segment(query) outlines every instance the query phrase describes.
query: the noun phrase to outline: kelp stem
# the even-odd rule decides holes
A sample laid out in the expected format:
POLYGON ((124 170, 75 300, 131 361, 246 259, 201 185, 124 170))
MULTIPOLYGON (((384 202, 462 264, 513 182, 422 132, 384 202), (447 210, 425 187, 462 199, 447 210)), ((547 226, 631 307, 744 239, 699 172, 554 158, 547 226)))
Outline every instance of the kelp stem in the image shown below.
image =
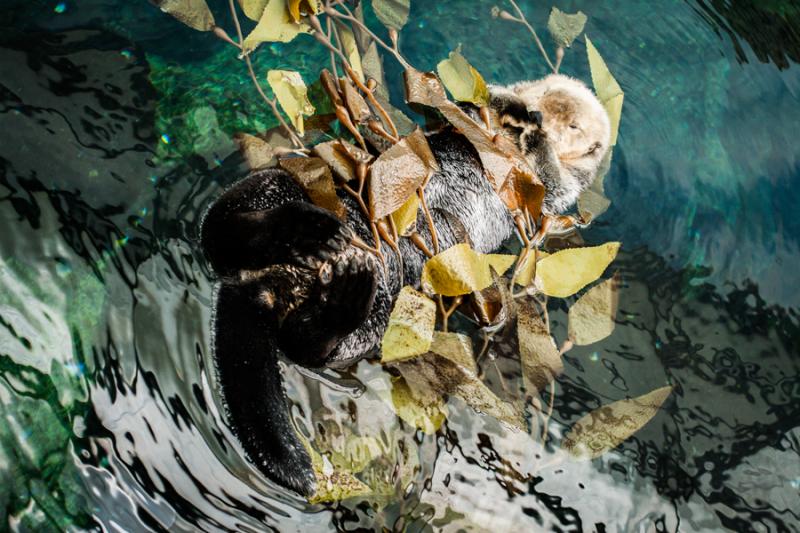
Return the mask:
POLYGON ((442 331, 446 333, 448 330, 448 319, 446 311, 444 304, 443 298, 441 295, 437 295, 437 302, 442 318, 442 331))
POLYGON ((397 138, 390 135, 377 121, 373 120, 369 120, 367 124, 368 129, 374 133, 378 135, 389 142, 393 144, 399 141, 397 138))
MULTIPOLYGON (((551 419, 554 407, 554 403, 556 382, 554 380, 550 382, 550 395, 548 403, 548 411, 544 417, 542 433, 542 445, 546 442, 548 434, 547 428, 549 419, 551 419)), ((573 347, 573 342, 568 339, 563 343, 558 355, 561 356, 573 347)), ((549 329, 549 323, 548 325, 548 331, 549 329)))
POLYGON ((378 111, 382 118, 387 124, 391 130, 391 134, 384 131, 381 135, 387 138, 393 139, 392 142, 395 143, 399 141, 398 132, 394 123, 381 104, 376 99, 372 90, 361 82, 356 74, 346 61, 343 65, 347 72, 351 80, 367 97, 369 101, 378 111))
POLYGON ((391 233, 391 228, 387 224, 381 221, 375 224, 378 230, 380 235, 385 242, 396 252, 399 257, 400 251, 397 242, 393 237, 391 233))
POLYGON ((268 97, 261 86, 258 80, 254 70, 249 56, 245 56, 245 60, 247 65, 250 76, 259 93, 265 101, 270 107, 274 116, 278 119, 282 127, 286 131, 295 147, 299 149, 304 148, 304 145, 296 133, 293 127, 288 124, 284 119, 277 107, 275 100, 268 97))
POLYGON ((426 257, 430 258, 434 255, 427 246, 422 237, 418 232, 413 232, 409 238, 415 246, 423 252, 426 257))
MULTIPOLYGON (((293 128, 286 122, 277 107, 275 100, 268 97, 261 86, 253 68, 249 54, 243 52, 243 56, 245 60, 250 76, 258 92, 264 100, 270 107, 274 116, 276 117, 283 128, 296 148, 301 149, 305 146, 293 128)), ((239 50, 243 50, 241 44, 244 40, 242 31, 235 5, 234 0, 229 0, 229 5, 231 13, 237 33, 238 43, 239 50)))
MULTIPOLYGON (((311 21, 312 27, 316 29, 315 38, 330 50, 331 56, 338 55, 347 74, 350 79, 366 96, 369 101, 377 110, 381 117, 391 130, 391 134, 384 132, 376 132, 391 142, 396 143, 399 139, 397 130, 395 125, 388 114, 383 107, 374 96, 373 91, 368 88, 358 77, 341 49, 340 41, 335 23, 331 32, 336 36, 339 46, 335 47, 331 41, 329 35, 323 38, 319 35, 321 28, 317 16, 312 16, 311 21)), ((332 16, 328 20, 329 24, 332 18, 332 16)))
POLYGON ((442 295, 438 295, 438 301, 439 309, 442 315, 442 326, 444 332, 448 332, 448 325, 450 316, 455 312, 458 307, 462 302, 462 297, 458 296, 454 298, 450 306, 446 308, 444 305, 444 299, 442 295))
MULTIPOLYGON (((339 76, 336 64, 336 56, 332 50, 329 50, 330 56, 331 67, 334 77, 338 78, 339 76)), ((328 38, 330 41, 330 36, 332 35, 333 29, 333 22, 330 16, 326 22, 328 38)))
MULTIPOLYGON (((515 264, 515 265, 510 282, 510 289, 514 298, 517 295, 513 293, 514 286, 519 273, 519 269, 524 262, 528 255, 531 251, 531 248, 526 246, 522 248, 515 264)), ((535 264, 534 267, 535 270, 535 264)))
POLYGON ((330 16, 347 20, 353 24, 357 25, 360 29, 366 33, 381 46, 392 54, 405 69, 411 68, 411 66, 402 56, 396 46, 389 46, 375 34, 364 24, 351 14, 353 13, 343 4, 339 3, 334 5, 342 7, 348 14, 344 14, 338 11, 331 5, 326 8, 324 12, 330 16))
POLYGON ((387 216, 389 227, 392 233, 392 237, 395 244, 395 250, 397 254, 399 264, 400 276, 400 285, 404 287, 404 263, 402 254, 399 247, 399 242, 400 236, 395 223, 391 216, 392 215, 387 216))
MULTIPOLYGON (((365 217, 370 223, 375 245, 374 248, 369 248, 370 251, 376 255, 383 265, 385 263, 385 258, 381 249, 381 240, 378 228, 374 221, 372 219, 369 209, 365 203, 359 191, 354 190, 346 183, 342 183, 341 185, 343 189, 355 199, 365 217)), ((360 184, 359 190, 363 189, 363 180, 360 184)))
POLYGON ((543 446, 545 444, 548 436, 548 423, 552 415, 553 410, 554 406, 555 390, 556 382, 551 380, 550 387, 550 394, 548 402, 548 409, 547 413, 543 415, 542 433, 541 437, 543 446))
POLYGON ((483 343, 481 349, 476 357, 476 362, 480 362, 480 361, 487 352, 492 339, 493 335, 485 331, 481 331, 483 338, 483 343))
POLYGON ((528 22, 525 16, 517 4, 515 0, 508 0, 514 8, 519 18, 512 19, 524 25, 532 35, 536 44, 543 56, 550 69, 555 73, 557 73, 558 69, 551 61, 542 43, 533 27, 528 22))
POLYGON ((514 216, 514 220, 518 234, 522 242, 525 247, 530 248, 531 246, 531 241, 528 237, 526 229, 526 224, 524 218, 519 214, 514 216))
POLYGON ((559 70, 565 53, 563 46, 559 46, 556 51, 556 56, 555 73, 558 73, 559 70))

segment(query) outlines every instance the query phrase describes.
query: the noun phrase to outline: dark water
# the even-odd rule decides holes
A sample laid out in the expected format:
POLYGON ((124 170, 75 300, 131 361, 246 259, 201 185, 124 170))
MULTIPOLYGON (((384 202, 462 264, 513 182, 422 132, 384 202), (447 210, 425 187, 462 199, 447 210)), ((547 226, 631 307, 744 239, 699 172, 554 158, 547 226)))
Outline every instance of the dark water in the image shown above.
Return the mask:
MULTIPOLYGON (((319 439, 321 427, 337 450, 360 446, 380 451, 386 467, 374 469, 382 492, 369 500, 314 507, 266 482, 246 461, 222 417, 208 350, 213 281, 196 243, 198 217, 212 200, 244 171, 229 138, 235 131, 259 131, 271 125, 236 59, 218 41, 183 28, 145 3, 91 0, 66 3, 4 0, 0 8, 0 510, 0 528, 18 531, 102 529, 112 531, 169 530, 312 531, 370 529, 472 531, 800 531, 800 262, 799 240, 800 170, 800 5, 796 2, 661 1, 557 2, 564 11, 584 10, 589 16, 587 31, 626 92, 619 145, 606 184, 613 208, 581 235, 588 244, 621 239, 624 249, 614 266, 624 278, 617 328, 610 339, 568 352, 565 372, 558 380, 548 443, 510 431, 452 399, 446 424, 438 435, 414 434, 393 415, 388 375, 368 361, 337 378, 361 380, 367 392, 342 391, 286 368, 286 379, 298 428, 319 439), (557 444, 566 427, 597 406, 667 385, 676 390, 653 421, 619 448, 592 462, 571 462, 557 444)), ((545 75, 544 65, 524 31, 489 17, 492 1, 417 2, 403 36, 403 48, 414 65, 429 69, 461 41, 468 59, 488 78, 502 83, 545 75)), ((299 69, 309 79, 327 59, 312 39, 303 37, 293 44, 267 46, 258 55, 258 67, 299 69)), ((510 384, 519 374, 517 359, 501 356, 486 378, 500 395, 498 368, 510 384)), ((564 71, 588 80, 584 46, 580 41, 566 55, 564 71)), ((550 4, 520 2, 538 28, 543 28, 550 4)), ((564 337, 565 307, 552 310, 557 336, 564 337)), ((223 2, 212 3, 220 24, 230 27, 223 2)))

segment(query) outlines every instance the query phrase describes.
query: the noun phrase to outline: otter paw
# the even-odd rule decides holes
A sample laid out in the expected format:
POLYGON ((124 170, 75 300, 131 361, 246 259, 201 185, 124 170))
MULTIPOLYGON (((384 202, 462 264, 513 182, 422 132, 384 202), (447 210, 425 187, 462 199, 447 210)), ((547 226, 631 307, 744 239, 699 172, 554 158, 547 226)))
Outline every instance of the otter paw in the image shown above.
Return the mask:
POLYGON ((330 353, 343 338, 353 331, 365 321, 369 314, 377 287, 378 273, 374 258, 360 251, 345 258, 341 258, 336 264, 326 263, 320 267, 319 280, 313 294, 282 321, 278 333, 279 346, 286 356, 295 362, 307 366, 320 366, 325 363, 330 353))
POLYGON ((532 152, 545 145, 547 141, 547 135, 542 129, 537 126, 528 126, 520 136, 520 146, 523 150, 523 153, 527 154, 532 152))
POLYGON ((538 128, 542 128, 543 115, 541 111, 533 110, 528 112, 530 122, 538 128))
POLYGON ((289 202, 279 207, 272 209, 265 217, 258 237, 266 242, 265 247, 271 248, 271 264, 288 263, 312 269, 319 268, 322 263, 344 250, 352 238, 352 231, 330 212, 306 202, 289 202))
POLYGON ((367 253, 359 252, 352 256, 346 261, 339 261, 333 268, 333 279, 325 285, 321 295, 321 302, 324 306, 323 313, 324 317, 338 323, 340 330, 349 333, 358 327, 368 316, 377 286, 377 272, 374 258, 367 253))

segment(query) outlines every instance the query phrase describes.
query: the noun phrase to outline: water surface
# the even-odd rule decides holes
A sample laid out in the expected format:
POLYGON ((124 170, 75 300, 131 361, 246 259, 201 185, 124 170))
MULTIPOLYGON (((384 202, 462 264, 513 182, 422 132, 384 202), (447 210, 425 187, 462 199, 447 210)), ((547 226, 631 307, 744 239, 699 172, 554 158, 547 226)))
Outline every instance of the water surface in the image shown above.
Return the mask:
MULTIPOLYGON (((800 531, 800 403, 798 223, 800 149, 795 132, 800 120, 800 7, 794 2, 659 1, 556 2, 563 11, 583 10, 590 16, 586 30, 626 92, 620 137, 606 186, 613 207, 581 236, 589 244, 620 239, 624 249, 613 266, 624 278, 617 328, 610 339, 568 352, 564 374, 558 378, 550 437, 545 444, 524 433, 513 433, 454 399, 446 425, 438 435, 423 436, 400 424, 391 407, 389 375, 367 360, 337 378, 361 381, 366 393, 340 392, 287 366, 284 373, 299 430, 342 446, 350 433, 369 438, 387 460, 383 475, 395 466, 403 487, 386 480, 384 497, 315 507, 267 482, 247 462, 224 421, 215 385, 209 341, 213 280, 196 242, 201 212, 245 170, 229 138, 237 131, 260 131, 272 125, 236 58, 216 40, 184 28, 148 4, 101 0, 58 2, 6 0, 0 10, 0 293, 0 526, 19 531, 78 530, 261 531, 391 530, 716 531, 800 531), (616 450, 593 462, 573 463, 557 445, 565 429, 595 407, 670 384, 675 392, 651 423, 616 450)), ((414 7, 401 44, 411 63, 428 70, 461 42, 466 57, 489 79, 501 83, 545 75, 545 67, 524 29, 489 17, 493 1, 413 2, 414 7)), ((311 79, 328 58, 309 37, 290 44, 266 46, 257 56, 257 70, 292 67, 311 79)), ((486 369, 488 383, 499 393, 520 375, 515 354, 498 353, 498 365, 486 369)), ((579 40, 566 55, 563 71, 588 81, 585 47, 579 40)), ((544 29, 550 4, 522 1, 535 27, 544 29)), ((566 305, 551 310, 559 340, 565 335, 566 305)), ((211 2, 220 24, 230 28, 223 2, 211 2)), ((390 78, 400 69, 387 60, 390 78)))

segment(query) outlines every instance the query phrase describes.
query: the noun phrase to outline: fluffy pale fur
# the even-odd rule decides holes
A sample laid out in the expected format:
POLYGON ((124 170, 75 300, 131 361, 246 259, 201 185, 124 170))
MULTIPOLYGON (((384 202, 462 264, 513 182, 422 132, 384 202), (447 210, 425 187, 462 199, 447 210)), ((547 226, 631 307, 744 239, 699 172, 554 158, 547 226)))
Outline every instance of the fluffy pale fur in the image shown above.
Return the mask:
POLYGON ((504 134, 516 142, 546 187, 544 211, 551 214, 561 213, 574 204, 581 192, 587 188, 595 178, 600 164, 608 150, 610 138, 610 122, 606 111, 592 91, 582 82, 564 75, 554 74, 540 80, 520 82, 509 86, 490 86, 491 106, 497 114, 497 120, 504 134))

